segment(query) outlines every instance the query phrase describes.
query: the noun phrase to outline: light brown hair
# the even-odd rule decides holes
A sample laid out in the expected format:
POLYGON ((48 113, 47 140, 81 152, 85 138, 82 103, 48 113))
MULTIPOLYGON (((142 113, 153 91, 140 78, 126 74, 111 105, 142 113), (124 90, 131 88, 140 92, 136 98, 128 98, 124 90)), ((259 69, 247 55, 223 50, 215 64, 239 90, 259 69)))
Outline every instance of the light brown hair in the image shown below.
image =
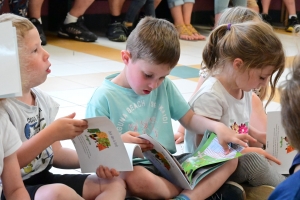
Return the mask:
POLYGON ((262 69, 267 66, 274 66, 274 71, 271 76, 270 79, 271 92, 267 103, 268 104, 274 96, 276 85, 284 69, 285 58, 282 44, 274 32, 271 26, 263 22, 253 22, 247 22, 235 24, 225 24, 219 26, 211 32, 207 43, 203 51, 203 62, 210 73, 213 74, 220 71, 226 62, 233 62, 234 58, 239 58, 243 60, 243 70, 256 69, 262 69), (277 70, 275 78, 272 77, 277 70))
POLYGON ((160 64, 168 64, 171 70, 176 65, 179 59, 180 55, 180 48, 179 37, 176 29, 173 24, 163 19, 159 19, 151 17, 146 17, 141 20, 133 31, 132 31, 127 40, 126 50, 130 52, 133 62, 140 59, 151 63, 160 64))
POLYGON ((281 96, 281 101, 280 99, 281 107, 281 118, 284 129, 287 136, 289 140, 289 142, 295 149, 300 150, 300 102, 300 54, 295 59, 292 67, 291 72, 288 77, 288 80, 286 81, 279 87, 281 96))

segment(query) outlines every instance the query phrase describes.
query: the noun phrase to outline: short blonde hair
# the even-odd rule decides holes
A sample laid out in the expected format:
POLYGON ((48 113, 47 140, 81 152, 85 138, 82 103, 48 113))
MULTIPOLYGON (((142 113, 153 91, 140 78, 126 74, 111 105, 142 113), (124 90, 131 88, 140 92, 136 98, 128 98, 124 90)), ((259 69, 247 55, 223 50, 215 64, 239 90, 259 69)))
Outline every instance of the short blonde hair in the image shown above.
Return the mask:
POLYGON ((293 63, 292 69, 290 74, 289 79, 280 86, 280 91, 281 101, 280 99, 281 107, 281 120, 290 144, 299 151, 300 149, 300 124, 299 126, 300 118, 300 63, 300 54, 295 59, 293 63))
POLYGON ((173 24, 163 19, 159 19, 151 17, 146 17, 141 20, 133 31, 132 31, 127 40, 126 50, 130 51, 133 62, 140 59, 151 63, 160 64, 168 64, 171 70, 176 65, 179 59, 180 55, 180 49, 179 36, 177 31, 173 24))
POLYGON ((281 42, 274 32, 271 26, 263 22, 257 22, 251 21, 247 22, 235 24, 225 24, 219 26, 211 32, 207 43, 203 51, 203 62, 211 75, 213 74, 221 69, 226 62, 231 62, 236 58, 242 59, 244 64, 242 69, 246 70, 254 68, 258 69, 262 69, 267 66, 274 66, 274 71, 270 78, 271 92, 267 103, 269 103, 274 96, 276 87, 275 87, 284 69, 285 58, 283 48, 281 42), (275 78, 272 77, 277 70, 275 78))

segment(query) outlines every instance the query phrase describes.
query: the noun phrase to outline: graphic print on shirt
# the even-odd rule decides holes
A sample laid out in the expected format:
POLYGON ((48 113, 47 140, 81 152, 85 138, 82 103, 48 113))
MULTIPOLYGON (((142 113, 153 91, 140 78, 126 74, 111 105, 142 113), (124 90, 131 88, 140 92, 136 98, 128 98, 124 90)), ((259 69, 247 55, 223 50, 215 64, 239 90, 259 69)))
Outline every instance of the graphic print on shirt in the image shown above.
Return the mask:
POLYGON ((162 124, 167 124, 169 119, 165 113, 165 110, 163 106, 159 105, 158 105, 154 102, 150 101, 149 105, 148 103, 147 103, 143 100, 144 101, 139 101, 135 103, 133 103, 128 106, 123 110, 123 114, 121 114, 118 121, 116 125, 117 129, 121 134, 126 132, 129 131, 138 132, 141 134, 147 134, 155 138, 158 138, 159 134, 157 128, 156 130, 155 125, 157 125, 157 123, 162 124), (143 113, 148 109, 150 110, 150 114, 146 113, 140 120, 132 122, 128 121, 131 120, 136 117, 131 117, 131 115, 135 115, 137 111, 139 113, 143 113), (141 109, 144 111, 139 111, 139 109, 141 109), (162 120, 159 123, 158 120, 162 120), (126 131, 123 131, 124 127, 126 131), (153 116, 157 116, 158 117, 153 117, 153 116))
MULTIPOLYGON (((27 123, 24 128, 24 133, 26 138, 29 139, 35 135, 40 132, 40 130, 44 129, 47 125, 44 117, 41 108, 39 108, 38 114, 35 115, 26 119, 27 123)), ((41 166, 44 165, 48 165, 51 161, 53 157, 53 153, 51 145, 43 151, 32 161, 27 166, 23 168, 23 172, 26 174, 33 172, 41 166)))
POLYGON ((242 123, 239 125, 235 122, 229 127, 236 132, 238 134, 248 134, 249 130, 248 129, 248 123, 242 123))

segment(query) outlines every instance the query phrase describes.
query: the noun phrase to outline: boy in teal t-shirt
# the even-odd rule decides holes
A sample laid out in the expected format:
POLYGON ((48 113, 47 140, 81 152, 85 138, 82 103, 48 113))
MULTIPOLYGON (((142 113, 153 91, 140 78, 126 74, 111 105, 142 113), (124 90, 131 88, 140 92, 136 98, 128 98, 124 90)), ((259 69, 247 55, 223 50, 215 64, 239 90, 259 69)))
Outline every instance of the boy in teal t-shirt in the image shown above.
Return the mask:
MULTIPOLYGON (((180 45, 177 32, 174 26, 165 20, 145 17, 138 25, 130 35, 127 41, 126 50, 121 51, 122 59, 125 66, 120 74, 116 74, 106 77, 102 86, 97 89, 90 100, 87 107, 86 117, 106 116, 114 123, 121 135, 123 142, 134 143, 139 144, 144 152, 153 148, 148 141, 136 137, 140 134, 148 134, 159 142, 172 153, 176 151, 171 119, 179 120, 182 125, 196 134, 201 134, 207 129, 216 133, 220 143, 225 149, 228 142, 237 143, 246 147, 246 143, 241 140, 254 140, 248 135, 238 135, 223 124, 208 119, 204 117, 195 115, 174 84, 166 77, 178 62, 180 54, 180 45)), ((145 160, 135 160, 134 171, 124 173, 124 178, 126 182, 129 193, 142 198, 153 199, 169 199, 177 195, 176 199, 204 199, 208 198, 221 187, 227 179, 234 171, 237 165, 237 160, 235 159, 228 162, 199 182, 193 190, 183 190, 162 177, 157 173, 147 169, 152 165, 145 160)), ((234 192, 228 199, 235 196, 234 192)), ((244 199, 238 197, 234 199, 244 199)))

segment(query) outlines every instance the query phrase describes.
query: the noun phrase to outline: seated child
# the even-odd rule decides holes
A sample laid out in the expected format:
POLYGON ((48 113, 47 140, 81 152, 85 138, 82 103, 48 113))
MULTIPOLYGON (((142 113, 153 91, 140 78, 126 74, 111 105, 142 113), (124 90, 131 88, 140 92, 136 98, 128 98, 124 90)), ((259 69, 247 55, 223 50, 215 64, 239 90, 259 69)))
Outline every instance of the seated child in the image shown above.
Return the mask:
MULTIPOLYGON (((121 135, 123 142, 134 143, 139 144, 144 151, 152 149, 152 145, 146 140, 138 138, 139 134, 147 134, 151 136, 159 142, 168 150, 172 153, 176 152, 171 119, 179 120, 182 125, 196 134, 202 133, 208 129, 214 131, 217 135, 221 145, 225 148, 229 142, 240 144, 246 146, 245 142, 240 140, 254 140, 248 135, 239 135, 221 123, 210 120, 204 117, 195 115, 172 81, 167 77, 172 69, 178 62, 180 54, 180 45, 177 30, 169 21, 148 17, 144 17, 130 35, 127 41, 126 50, 121 50, 121 55, 125 66, 121 73, 108 76, 103 83, 95 92, 88 103, 86 117, 107 116, 116 126, 121 135)), ((204 199, 208 198, 216 192, 236 168, 236 159, 227 162, 219 168, 201 180, 193 190, 183 190, 177 186, 165 179, 148 160, 134 160, 134 171, 123 174, 127 185, 128 190, 132 195, 149 199, 168 199, 172 198, 185 200, 192 199, 204 199)), ((221 188, 217 193, 225 199, 244 199, 244 193, 232 185, 223 190, 221 188), (223 192, 228 193, 227 197, 223 192)), ((179 162, 183 161, 187 155, 181 155, 177 157, 179 162)), ((224 150, 228 151, 228 147, 224 150)))
MULTIPOLYGON (((51 200, 55 199, 60 200, 105 199, 124 199, 126 194, 125 185, 124 181, 118 177, 107 179, 100 179, 94 174, 52 174, 49 170, 52 166, 64 169, 75 169, 80 167, 79 164, 78 156, 75 150, 62 147, 60 140, 71 139, 82 133, 87 127, 87 121, 74 119, 75 113, 60 119, 54 120, 59 106, 50 96, 35 87, 43 83, 51 72, 50 68, 49 55, 42 47, 38 31, 35 27, 28 19, 11 14, 2 14, 0 17, 0 22, 11 21, 17 32, 20 66, 22 85, 22 97, 6 99, 2 104, 10 120, 17 130, 19 137, 23 142, 20 148, 17 152, 23 180, 31 199, 51 200)), ((97 170, 97 175, 105 174, 109 177, 118 175, 118 171, 100 166, 97 170)))
MULTIPOLYGON (((270 81, 271 89, 271 97, 274 93, 276 84, 284 69, 284 63, 285 59, 282 45, 280 41, 269 25, 260 21, 251 21, 241 23, 220 25, 212 31, 207 44, 204 48, 203 53, 203 61, 210 75, 204 82, 199 90, 194 94, 189 102, 195 113, 206 117, 212 120, 221 122, 232 129, 238 134, 249 134, 260 141, 257 134, 249 125, 250 114, 252 109, 252 90, 264 86, 270 81), (274 79, 270 78, 274 75, 274 79)), ((284 180, 284 176, 277 173, 275 169, 271 167, 267 160, 257 154, 251 153, 240 157, 237 169, 230 179, 238 183, 248 182, 251 186, 269 185, 274 187, 284 180)), ((185 136, 185 150, 192 153, 200 143, 202 136, 196 135, 191 131, 187 130, 185 136)), ((249 147, 245 149, 243 153, 254 151, 267 156, 267 153, 260 148, 249 147)), ((260 197, 264 199, 269 195, 266 193, 266 197, 260 197)))
MULTIPOLYGON (((28 200, 30 199, 29 195, 24 186, 24 184, 20 175, 19 172, 20 169, 16 152, 18 148, 22 145, 22 143, 18 136, 17 130, 15 128, 11 123, 7 114, 4 109, 0 106, 0 125, 1 129, 0 133, 1 139, 1 144, 0 165, 0 169, 1 181, 3 190, 2 192, 2 196, 5 195, 7 199, 22 200, 28 200)), ((0 101, 5 101, 4 99, 0 99, 0 101)))
MULTIPOLYGON (((291 77, 287 80, 282 89, 280 93, 281 97, 280 104, 281 102, 281 114, 282 122, 285 132, 290 143, 298 152, 300 149, 299 125, 300 113, 300 103, 299 105, 300 95, 299 91, 300 85, 300 56, 298 55, 294 61, 291 73, 291 77)), ((294 159, 292 166, 290 169, 290 175, 287 179, 277 186, 271 195, 270 194, 269 200, 281 200, 283 199, 296 200, 300 199, 300 170, 300 154, 298 153, 294 159)))

